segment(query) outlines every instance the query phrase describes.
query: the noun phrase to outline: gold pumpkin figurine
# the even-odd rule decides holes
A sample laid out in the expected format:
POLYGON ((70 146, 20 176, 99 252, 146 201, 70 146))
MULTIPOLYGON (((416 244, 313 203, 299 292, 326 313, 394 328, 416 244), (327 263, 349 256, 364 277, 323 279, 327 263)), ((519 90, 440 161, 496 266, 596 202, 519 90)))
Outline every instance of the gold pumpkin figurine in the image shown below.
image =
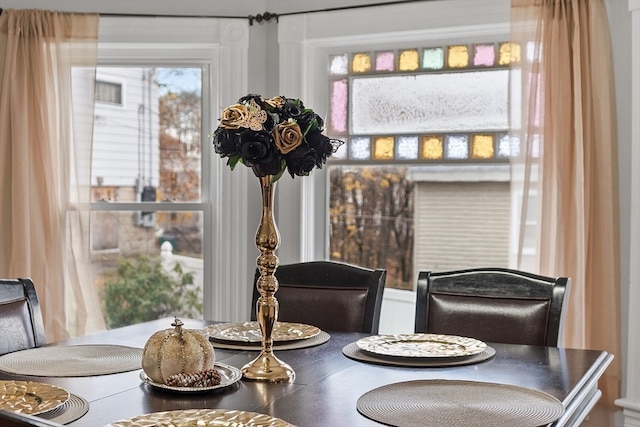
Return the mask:
POLYGON ((188 374, 214 369, 215 359, 214 349, 207 337, 197 330, 183 329, 183 322, 176 317, 171 325, 175 328, 158 331, 151 336, 145 345, 142 357, 142 367, 146 375, 155 382, 161 384, 166 384, 169 378, 178 374, 188 374))

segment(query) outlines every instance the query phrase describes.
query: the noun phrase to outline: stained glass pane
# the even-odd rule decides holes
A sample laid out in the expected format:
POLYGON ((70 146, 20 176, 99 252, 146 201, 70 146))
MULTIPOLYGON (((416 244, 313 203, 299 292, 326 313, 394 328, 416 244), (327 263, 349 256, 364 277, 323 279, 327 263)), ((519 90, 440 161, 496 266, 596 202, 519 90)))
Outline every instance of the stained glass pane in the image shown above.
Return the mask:
POLYGON ((329 128, 332 133, 347 133, 347 116, 348 94, 348 84, 346 79, 334 81, 331 86, 331 112, 329 128))
POLYGON ((493 44, 485 44, 481 45, 474 45, 474 51, 473 66, 493 66, 495 61, 495 48, 493 44))
POLYGON ((392 75, 381 77, 353 78, 351 82, 351 132, 355 134, 424 133, 440 133, 450 131, 503 130, 508 128, 508 86, 509 70, 503 69, 457 73, 433 73, 409 76, 392 75))
POLYGON ((521 52, 520 45, 510 42, 500 43, 499 52, 499 56, 498 65, 508 65, 512 63, 518 63, 521 58, 521 52))
POLYGON ((347 75, 349 70, 348 65, 348 57, 347 53, 342 55, 334 55, 330 57, 330 69, 329 71, 330 75, 347 75))
POLYGON ((392 160, 394 157, 394 137, 378 137, 374 139, 374 160, 392 160))
POLYGON ((339 160, 346 160, 348 156, 348 148, 349 142, 345 142, 345 144, 342 144, 332 156, 330 157, 330 161, 339 160))
POLYGON ((444 50, 441 48, 429 48, 423 50, 423 59, 422 68, 429 70, 438 70, 444 68, 444 50))
POLYGON ((497 158, 507 158, 511 157, 511 138, 508 134, 504 134, 499 137, 497 147, 497 158))
POLYGON ((413 160, 418 158, 418 136, 400 136, 397 140, 397 151, 396 158, 404 160, 413 160))
POLYGON ((406 50, 401 52, 399 56, 399 71, 414 71, 418 69, 419 65, 419 53, 415 48, 410 50, 406 50))
POLYGON ((469 157, 468 140, 468 135, 447 135, 445 138, 445 157, 449 159, 466 159, 469 157))
POLYGON ((483 159, 490 159, 494 157, 494 136, 489 134, 477 134, 472 136, 472 158, 483 159))
POLYGON ((371 71, 372 65, 371 55, 364 53, 360 53, 354 55, 352 62, 352 71, 355 73, 363 73, 371 71))
POLYGON ((453 68, 464 68, 468 67, 469 63, 469 51, 467 45, 458 45, 454 46, 448 46, 448 56, 447 63, 448 67, 453 68))
POLYGON ((395 53, 391 51, 387 52, 381 52, 376 55, 376 63, 375 67, 376 71, 395 71, 395 53))
POLYGON ((435 160, 439 159, 443 159, 444 155, 444 146, 442 137, 438 136, 426 136, 422 138, 421 158, 435 160))
POLYGON ((359 137, 357 138, 351 138, 349 145, 349 158, 356 160, 370 160, 370 147, 371 143, 369 137, 359 137))

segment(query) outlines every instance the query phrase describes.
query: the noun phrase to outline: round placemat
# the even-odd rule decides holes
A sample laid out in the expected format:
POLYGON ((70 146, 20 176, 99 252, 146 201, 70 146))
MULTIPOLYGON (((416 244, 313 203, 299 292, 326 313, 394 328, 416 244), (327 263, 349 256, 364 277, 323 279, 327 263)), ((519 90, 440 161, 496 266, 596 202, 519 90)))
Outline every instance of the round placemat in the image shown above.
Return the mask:
POLYGON ((62 424, 68 424, 80 418, 88 412, 89 408, 89 403, 84 398, 71 393, 69 399, 61 406, 51 411, 38 415, 38 417, 43 418, 62 424))
POLYGON ((362 351, 355 342, 345 346, 342 350, 343 354, 349 358, 359 361, 376 364, 391 366, 424 367, 441 367, 458 366, 479 363, 490 359, 494 357, 496 353, 495 349, 487 345, 481 353, 470 356, 442 358, 420 358, 400 357, 376 355, 362 351))
MULTIPOLYGON (((316 346, 325 343, 330 339, 330 335, 326 331, 321 331, 319 334, 312 337, 295 341, 285 341, 278 343, 279 342, 274 343, 273 348, 274 351, 298 349, 316 346)), ((261 342, 247 342, 235 344, 227 342, 229 341, 221 342, 210 338, 210 341, 215 348, 237 350, 260 351, 261 347, 261 342)))
POLYGON ((357 402, 357 410, 365 416, 381 423, 399 427, 515 427, 532 427, 549 424, 559 418, 564 411, 561 402, 553 396, 537 390, 510 385, 480 382, 451 380, 418 380, 391 384, 370 391, 361 396, 357 402))
POLYGON ((111 374, 141 369, 141 363, 143 349, 116 345, 76 345, 74 346, 46 346, 19 351, 0 356, 0 370, 14 374, 47 377, 75 377, 111 374))

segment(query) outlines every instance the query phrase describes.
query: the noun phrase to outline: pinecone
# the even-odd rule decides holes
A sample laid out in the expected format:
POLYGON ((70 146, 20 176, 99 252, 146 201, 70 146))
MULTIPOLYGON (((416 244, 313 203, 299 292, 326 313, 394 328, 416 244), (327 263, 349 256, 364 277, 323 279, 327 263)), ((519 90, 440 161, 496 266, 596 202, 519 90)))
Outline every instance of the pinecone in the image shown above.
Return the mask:
POLYGON ((180 373, 172 375, 165 380, 165 384, 170 386, 185 387, 211 387, 220 384, 221 380, 221 375, 215 368, 186 373, 180 373))

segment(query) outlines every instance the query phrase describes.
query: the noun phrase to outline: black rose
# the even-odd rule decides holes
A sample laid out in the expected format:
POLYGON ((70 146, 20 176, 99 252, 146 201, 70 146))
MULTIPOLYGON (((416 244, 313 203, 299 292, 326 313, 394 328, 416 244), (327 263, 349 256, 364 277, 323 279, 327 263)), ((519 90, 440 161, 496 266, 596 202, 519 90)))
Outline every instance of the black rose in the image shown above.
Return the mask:
POLYGON ((317 164, 317 155, 314 149, 305 144, 302 145, 285 156, 287 167, 287 169, 292 177, 294 177, 294 175, 303 176, 309 175, 317 164))
POLYGON ((272 161, 278 154, 273 143, 271 135, 263 131, 255 131, 247 130, 240 133, 239 144, 239 151, 245 165, 252 166, 261 163, 267 163, 272 161))
POLYGON ((219 127, 214 133, 213 139, 213 143, 214 149, 216 153, 220 154, 221 157, 231 157, 238 154, 237 140, 237 135, 234 131, 219 127))
POLYGON ((304 106, 301 101, 292 99, 287 99, 282 109, 287 118, 292 118, 298 120, 304 112, 304 106))
POLYGON ((324 135, 319 132, 311 132, 306 135, 305 139, 310 148, 314 150, 316 156, 317 162, 318 167, 325 163, 327 157, 329 157, 333 152, 333 146, 331 142, 330 138, 324 135))
POLYGON ((245 102, 249 103, 252 100, 254 100, 256 104, 262 107, 263 103, 262 98, 260 95, 252 94, 248 94, 238 100, 238 104, 242 104, 245 102))

